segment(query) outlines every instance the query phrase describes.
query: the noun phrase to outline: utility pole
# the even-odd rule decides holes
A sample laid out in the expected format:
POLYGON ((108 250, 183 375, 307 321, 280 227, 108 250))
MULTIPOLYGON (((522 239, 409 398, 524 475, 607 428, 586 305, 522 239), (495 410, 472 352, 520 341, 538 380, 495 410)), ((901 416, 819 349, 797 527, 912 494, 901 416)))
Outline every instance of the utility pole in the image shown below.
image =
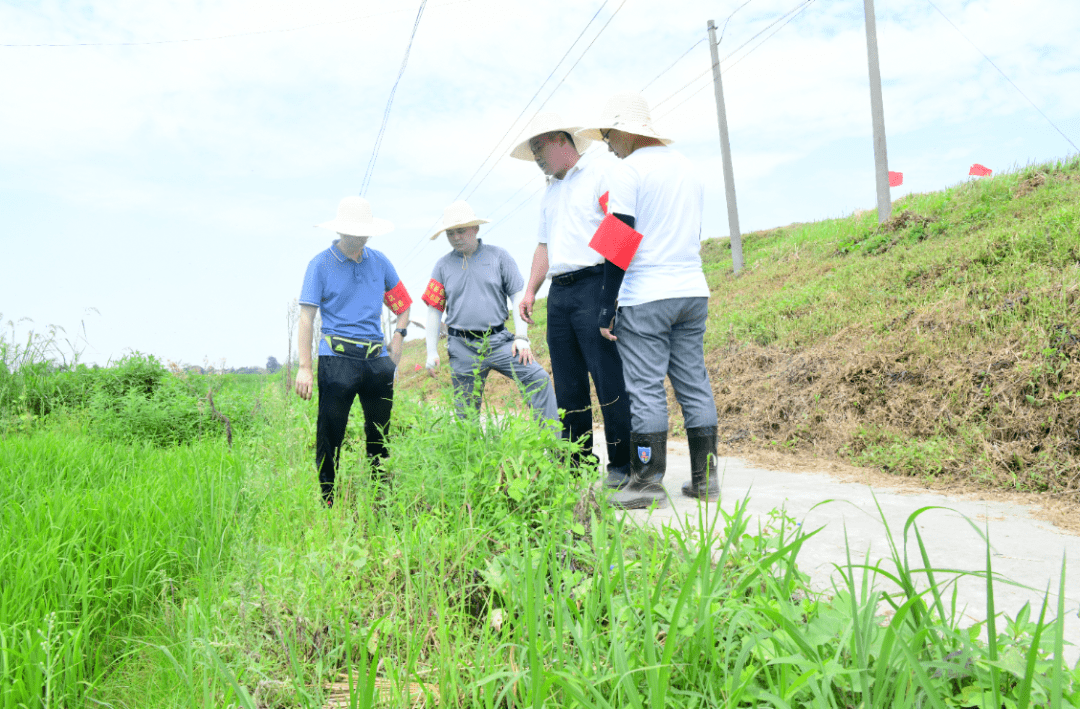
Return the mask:
POLYGON ((864 0, 865 21, 867 42, 875 163, 875 169, 879 223, 884 223, 891 215, 891 200, 888 176, 888 167, 881 84, 878 55, 875 14, 873 0, 864 0))
POLYGON ((743 267, 743 257, 735 191, 726 115, 714 21, 710 19, 707 24, 709 35, 715 93, 717 106, 725 187, 734 275, 738 275, 743 267))

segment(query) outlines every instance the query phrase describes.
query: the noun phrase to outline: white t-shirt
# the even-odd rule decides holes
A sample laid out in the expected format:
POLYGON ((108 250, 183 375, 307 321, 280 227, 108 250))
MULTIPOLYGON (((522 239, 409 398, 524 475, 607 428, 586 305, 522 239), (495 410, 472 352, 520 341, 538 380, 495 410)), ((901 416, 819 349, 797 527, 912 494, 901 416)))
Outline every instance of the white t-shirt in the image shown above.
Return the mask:
POLYGON ((540 243, 547 244, 549 265, 548 277, 573 271, 603 263, 604 258, 588 245, 605 215, 598 200, 607 192, 607 172, 616 167, 614 157, 595 151, 583 155, 561 180, 552 178, 543 196, 540 209, 538 238, 540 243))
POLYGON ((607 174, 610 191, 609 212, 635 217, 635 230, 644 236, 626 272, 619 294, 619 306, 631 306, 664 299, 686 297, 708 297, 710 293, 701 265, 700 245, 704 190, 689 160, 668 146, 650 146, 635 150, 607 174))

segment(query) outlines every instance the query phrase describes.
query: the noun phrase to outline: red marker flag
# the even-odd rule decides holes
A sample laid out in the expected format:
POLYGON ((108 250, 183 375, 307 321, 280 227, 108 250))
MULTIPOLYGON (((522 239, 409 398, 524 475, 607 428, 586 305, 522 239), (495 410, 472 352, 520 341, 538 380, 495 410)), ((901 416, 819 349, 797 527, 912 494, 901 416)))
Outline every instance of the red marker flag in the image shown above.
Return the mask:
POLYGON ((608 215, 603 220, 588 245, 623 270, 627 269, 643 238, 641 234, 613 215, 608 215))
POLYGON ((969 170, 969 176, 988 176, 992 174, 992 170, 980 164, 976 163, 971 166, 969 170))
POLYGON ((889 171, 888 174, 889 187, 897 187, 902 185, 903 181, 903 173, 899 172, 889 171))

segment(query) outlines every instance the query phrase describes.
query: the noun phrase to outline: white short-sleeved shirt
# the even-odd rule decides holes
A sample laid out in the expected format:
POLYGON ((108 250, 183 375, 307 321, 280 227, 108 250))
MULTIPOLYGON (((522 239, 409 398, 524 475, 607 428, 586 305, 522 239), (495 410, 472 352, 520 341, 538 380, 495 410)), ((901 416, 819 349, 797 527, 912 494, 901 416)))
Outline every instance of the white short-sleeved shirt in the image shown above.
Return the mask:
POLYGON ((689 160, 668 146, 649 146, 635 150, 608 173, 609 211, 614 214, 624 214, 635 218, 635 230, 644 236, 626 272, 619 294, 619 306, 629 306, 670 298, 709 296, 710 292, 701 266, 700 245, 704 190, 689 160))
POLYGON ((607 172, 615 166, 615 160, 604 153, 592 152, 583 155, 561 180, 554 178, 550 180, 541 202, 538 238, 540 243, 548 245, 549 277, 604 263, 604 258, 588 245, 605 215, 599 201, 607 191, 607 172))

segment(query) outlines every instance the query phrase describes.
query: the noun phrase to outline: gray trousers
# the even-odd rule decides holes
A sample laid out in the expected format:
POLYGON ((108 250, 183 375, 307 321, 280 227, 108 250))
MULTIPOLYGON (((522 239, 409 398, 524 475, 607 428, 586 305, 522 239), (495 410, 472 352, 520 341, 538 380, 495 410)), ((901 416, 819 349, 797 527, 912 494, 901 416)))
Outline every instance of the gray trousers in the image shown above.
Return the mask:
POLYGON ((475 410, 479 409, 485 380, 490 371, 494 370, 516 381, 522 389, 527 403, 532 408, 534 418, 538 420, 558 421, 558 414, 554 392, 547 372, 538 364, 523 365, 511 354, 513 334, 505 330, 487 338, 486 342, 478 340, 472 341, 462 337, 450 336, 447 345, 458 417, 464 417, 466 404, 475 410), (479 383, 474 379, 478 373, 479 383))
POLYGON ((708 299, 704 297, 665 299, 632 306, 619 307, 614 328, 631 409, 631 430, 635 433, 655 433, 668 431, 667 399, 664 384, 665 376, 669 377, 677 400, 682 408, 685 429, 717 425, 717 410, 704 360, 703 344, 707 313, 708 299))

